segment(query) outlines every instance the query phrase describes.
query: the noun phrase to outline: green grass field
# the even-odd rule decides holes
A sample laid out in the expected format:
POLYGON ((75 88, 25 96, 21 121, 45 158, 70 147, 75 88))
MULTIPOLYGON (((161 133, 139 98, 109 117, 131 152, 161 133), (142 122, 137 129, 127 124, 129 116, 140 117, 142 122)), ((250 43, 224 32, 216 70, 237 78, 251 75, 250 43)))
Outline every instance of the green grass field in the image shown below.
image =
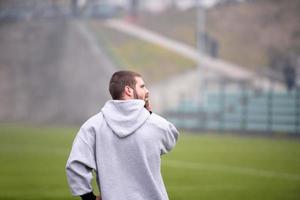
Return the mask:
MULTIPOLYGON (((182 134, 175 150, 167 155, 163 156, 162 171, 167 189, 171 200, 228 200, 252 199, 259 200, 296 200, 300 199, 300 139, 288 139, 249 137, 243 137, 230 135, 204 134, 198 135, 182 134)), ((60 200, 77 199, 70 195, 66 180, 64 168, 77 128, 54 128, 22 126, 0 125, 0 199, 6 200, 19 199, 60 200)))

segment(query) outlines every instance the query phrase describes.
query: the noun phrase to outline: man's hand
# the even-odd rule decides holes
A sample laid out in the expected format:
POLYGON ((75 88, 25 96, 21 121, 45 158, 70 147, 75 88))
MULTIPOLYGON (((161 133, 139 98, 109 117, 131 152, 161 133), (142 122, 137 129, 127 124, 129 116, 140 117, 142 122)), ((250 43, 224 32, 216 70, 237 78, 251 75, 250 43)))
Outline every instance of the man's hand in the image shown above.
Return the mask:
POLYGON ((96 200, 101 200, 101 196, 96 196, 96 200))
POLYGON ((147 98, 146 100, 145 98, 145 107, 148 111, 152 112, 152 108, 150 102, 151 101, 147 98))

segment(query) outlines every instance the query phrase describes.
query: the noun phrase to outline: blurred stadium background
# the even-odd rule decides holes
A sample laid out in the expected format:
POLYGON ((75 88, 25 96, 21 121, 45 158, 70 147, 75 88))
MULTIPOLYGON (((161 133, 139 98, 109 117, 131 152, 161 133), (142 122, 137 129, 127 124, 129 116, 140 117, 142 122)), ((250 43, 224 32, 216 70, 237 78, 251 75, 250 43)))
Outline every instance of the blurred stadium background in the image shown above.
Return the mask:
POLYGON ((64 166, 74 137, 79 126, 90 116, 98 112, 109 97, 108 82, 111 75, 115 70, 126 69, 138 71, 143 75, 150 91, 154 110, 175 123, 182 133, 178 146, 171 154, 163 158, 162 169, 171 200, 226 199, 300 199, 300 193, 300 53, 300 1, 296 0, 22 0, 0 0, 0 191, 0 199, 71 199, 64 173, 64 166))

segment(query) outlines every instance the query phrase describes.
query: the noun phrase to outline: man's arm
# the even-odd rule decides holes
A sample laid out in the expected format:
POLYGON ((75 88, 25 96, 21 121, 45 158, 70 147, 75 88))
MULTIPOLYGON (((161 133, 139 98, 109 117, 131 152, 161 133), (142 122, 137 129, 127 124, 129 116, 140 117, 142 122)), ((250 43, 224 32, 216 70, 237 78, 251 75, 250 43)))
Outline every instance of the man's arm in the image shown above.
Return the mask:
POLYGON ((68 182, 71 189, 72 194, 75 196, 81 196, 82 199, 87 200, 95 200, 96 198, 92 191, 93 191, 92 184, 91 184, 93 177, 92 171, 96 169, 94 154, 94 150, 93 133, 91 133, 91 129, 81 128, 74 141, 70 155, 66 166, 66 170, 68 182))
POLYGON ((165 119, 154 113, 152 115, 152 123, 158 128, 157 130, 160 134, 160 147, 161 155, 164 154, 165 154, 172 150, 172 148, 176 145, 179 135, 179 133, 175 126, 170 122, 165 119))
POLYGON ((164 154, 172 150, 174 146, 175 146, 179 136, 179 133, 175 126, 171 123, 167 121, 166 122, 166 128, 165 126, 162 140, 162 145, 161 154, 164 154))

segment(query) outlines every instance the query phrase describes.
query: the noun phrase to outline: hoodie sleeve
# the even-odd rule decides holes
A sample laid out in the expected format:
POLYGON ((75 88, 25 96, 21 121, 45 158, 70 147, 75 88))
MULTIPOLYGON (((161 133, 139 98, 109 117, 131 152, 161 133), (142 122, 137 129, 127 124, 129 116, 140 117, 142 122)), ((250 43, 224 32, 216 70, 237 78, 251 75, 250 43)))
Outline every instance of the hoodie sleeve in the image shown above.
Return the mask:
POLYGON ((79 131, 73 143, 72 149, 68 160, 66 166, 66 170, 67 178, 71 191, 74 196, 78 196, 83 195, 89 193, 93 191, 92 184, 91 184, 93 176, 92 171, 96 169, 96 164, 94 154, 94 135, 92 127, 90 129, 82 127, 79 131))
POLYGON ((166 123, 163 132, 162 144, 161 151, 161 155, 164 154, 165 154, 172 150, 176 143, 179 136, 179 133, 175 126, 171 123, 167 121, 165 121, 166 123))

